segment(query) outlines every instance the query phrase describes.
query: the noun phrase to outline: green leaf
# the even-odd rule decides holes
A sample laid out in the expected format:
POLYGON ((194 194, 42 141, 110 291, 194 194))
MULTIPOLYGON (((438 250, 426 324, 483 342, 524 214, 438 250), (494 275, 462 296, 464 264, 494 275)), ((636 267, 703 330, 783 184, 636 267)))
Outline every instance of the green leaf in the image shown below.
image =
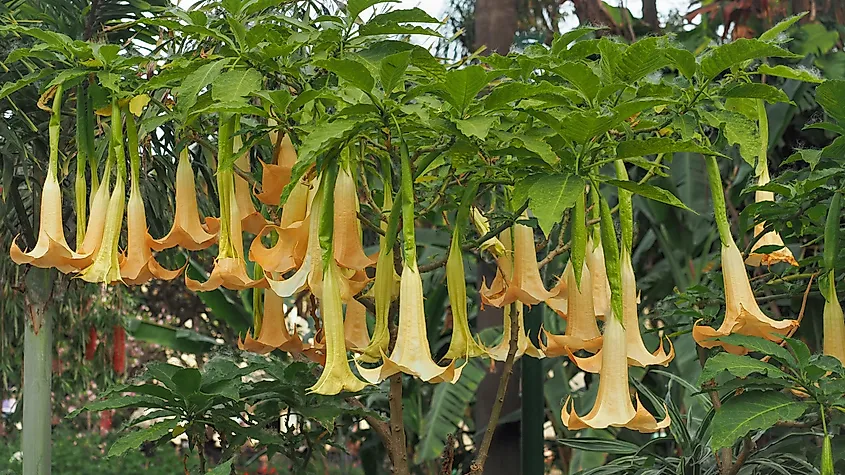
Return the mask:
POLYGON ((814 149, 807 149, 803 150, 798 150, 787 158, 782 164, 789 164, 801 160, 809 164, 811 170, 815 169, 821 159, 821 151, 814 149))
POLYGON ((385 3, 400 3, 395 0, 349 0, 347 3, 347 11, 352 20, 355 20, 360 14, 362 12, 368 8, 378 4, 385 3))
POLYGON ((685 152, 698 153, 705 155, 722 155, 706 147, 698 144, 692 141, 678 141, 669 137, 653 137, 643 140, 630 140, 619 143, 616 150, 617 158, 641 157, 649 155, 664 153, 685 152))
POLYGON ((793 356, 784 348, 777 344, 768 340, 762 338, 738 334, 733 334, 718 338, 718 340, 733 345, 743 347, 751 351, 757 352, 774 357, 783 363, 789 365, 795 365, 797 362, 793 356))
POLYGON ((441 35, 432 29, 416 25, 406 25, 394 23, 368 23, 360 27, 358 31, 361 36, 396 35, 422 35, 440 37, 441 35))
POLYGON ((517 207, 529 199, 530 209, 536 217, 541 229, 547 237, 554 225, 560 221, 565 210, 574 206, 578 196, 584 192, 585 182, 580 176, 566 173, 552 174, 543 173, 530 175, 518 181, 514 189, 514 202, 517 207))
POLYGON ((559 444, 578 450, 616 455, 628 455, 637 453, 641 451, 641 447, 633 443, 620 440, 611 440, 592 437, 578 437, 576 438, 557 439, 559 444))
POLYGON ((513 134, 502 131, 494 131, 498 136, 512 146, 524 149, 536 154, 545 162, 549 164, 556 164, 559 160, 550 145, 542 139, 522 134, 513 134))
POLYGON ((145 429, 134 431, 118 439, 110 448, 108 453, 108 457, 120 456, 130 450, 137 449, 145 442, 157 440, 168 435, 177 425, 179 421, 176 417, 155 424, 145 429))
POLYGON ((55 70, 48 68, 41 68, 13 82, 6 82, 0 89, 0 100, 1 100, 18 91, 32 84, 53 73, 55 70))
POLYGON ((469 137, 476 137, 482 140, 486 138, 492 125, 498 121, 498 116, 475 116, 468 119, 463 119, 454 121, 459 130, 465 135, 469 137))
POLYGON ((394 10, 377 15, 370 20, 370 23, 381 23, 400 22, 423 23, 439 23, 439 21, 420 8, 415 7, 408 9, 394 10))
POLYGON ((197 392, 201 388, 202 377, 200 371, 195 368, 181 368, 173 374, 172 379, 178 393, 184 397, 187 397, 197 392))
POLYGON ((565 115, 560 122, 561 132, 565 138, 577 144, 585 144, 597 136, 603 134, 618 124, 620 120, 616 114, 602 114, 594 110, 584 111, 573 112, 565 115))
POLYGON ((835 119, 841 124, 845 125, 845 80, 840 80, 827 80, 816 87, 815 96, 816 100, 823 108, 827 114, 835 119))
POLYGON ((758 99, 762 99, 771 104, 781 102, 794 104, 787 95, 781 88, 777 88, 767 84, 755 83, 744 83, 729 88, 723 93, 725 97, 751 98, 758 99))
POLYGON ((232 467, 238 456, 234 456, 226 461, 218 465, 213 469, 206 474, 208 475, 230 475, 232 471, 232 467))
POLYGON ((552 55, 559 56, 562 52, 566 51, 571 43, 590 33, 604 29, 604 27, 582 26, 568 31, 562 34, 556 34, 552 42, 551 49, 552 55))
POLYGON ((803 57, 794 54, 776 45, 755 39, 740 38, 729 43, 715 47, 707 52, 702 58, 699 66, 699 70, 703 79, 708 80, 712 79, 725 70, 750 60, 769 57, 798 58, 803 57))
POLYGON ((487 75, 485 71, 481 66, 474 65, 462 69, 454 70, 447 72, 445 82, 441 85, 447 94, 446 100, 457 109, 462 117, 465 113, 467 107, 487 84, 487 75))
POLYGON ((815 72, 808 69, 798 69, 783 65, 771 66, 765 63, 760 65, 754 73, 778 77, 812 83, 822 83, 824 79, 815 72))
POLYGON ((645 184, 641 184, 631 181, 624 181, 612 179, 603 181, 609 184, 632 192, 646 198, 683 209, 694 213, 696 212, 688 207, 669 191, 652 185, 645 184))
POLYGON ((665 51, 666 56, 670 59, 671 63, 676 67, 681 74, 687 78, 691 78, 694 76, 697 66, 694 54, 687 50, 678 48, 668 47, 665 51))
POLYGON ((385 96, 389 96, 393 91, 401 82, 407 69, 410 64, 412 52, 409 50, 385 57, 381 62, 379 70, 380 79, 385 96))
POLYGON ((741 394, 725 402, 715 415, 712 421, 712 435, 711 444, 714 451, 724 447, 731 447, 735 441, 754 430, 764 430, 770 428, 780 421, 793 421, 803 415, 809 406, 805 403, 796 401, 786 394, 772 391, 763 392, 755 391, 749 391, 741 394))
POLYGON ((780 21, 774 26, 768 30, 762 33, 758 38, 762 41, 773 41, 778 40, 778 37, 794 24, 806 15, 809 12, 804 12, 788 17, 780 21))
POLYGON ((197 354, 202 354, 208 352, 217 345, 216 340, 212 338, 198 333, 192 330, 181 328, 174 328, 163 325, 145 321, 140 319, 133 319, 128 322, 126 328, 127 332, 136 339, 150 343, 152 343, 181 352, 197 354))
POLYGON ((459 426, 464 420, 467 409, 474 398, 480 382, 486 375, 486 370, 478 360, 471 360, 464 366, 460 379, 453 385, 437 385, 434 390, 430 406, 422 422, 422 426, 419 436, 419 441, 415 451, 414 462, 420 464, 426 461, 437 459, 442 453, 449 434, 455 434, 459 426))
POLYGON ((245 97, 261 89, 262 77, 261 73, 254 69, 246 70, 232 70, 222 73, 212 81, 212 97, 214 101, 235 103, 242 102, 245 97))
POLYGON ((587 101, 593 101, 601 86, 601 82, 599 78, 588 65, 578 62, 571 62, 567 61, 552 70, 568 81, 579 90, 587 101))
POLYGON ((626 83, 632 83, 671 63, 662 46, 666 39, 661 37, 648 37, 635 42, 626 48, 619 48, 619 44, 605 38, 600 41, 599 46, 602 54, 601 65, 603 70, 608 72, 611 77, 626 83))
POLYGON ((763 374, 775 378, 787 378, 787 374, 771 364, 750 357, 723 352, 716 355, 708 359, 699 377, 698 384, 701 385, 717 376, 725 370, 735 377, 744 378, 753 373, 763 374))
POLYGON ((218 60, 202 65, 184 79, 179 87, 174 90, 175 94, 178 100, 177 107, 186 114, 195 103, 201 91, 210 84, 221 74, 223 69, 227 65, 227 60, 218 60))
POLYGON ((71 419, 77 416, 84 411, 97 412, 105 410, 115 409, 133 406, 146 408, 153 407, 165 407, 165 401, 162 399, 145 395, 122 395, 103 400, 93 402, 81 408, 76 409, 66 416, 67 419, 71 419))
POLYGON ((710 126, 721 129, 730 145, 738 145, 740 154, 745 161, 754 168, 760 152, 760 132, 757 123, 740 113, 726 110, 720 110, 713 112, 701 111, 702 117, 710 126))
POLYGON ((350 59, 328 59, 324 60, 315 61, 316 65, 324 68, 336 74, 337 76, 356 87, 366 92, 372 91, 375 81, 369 70, 360 62, 350 59))

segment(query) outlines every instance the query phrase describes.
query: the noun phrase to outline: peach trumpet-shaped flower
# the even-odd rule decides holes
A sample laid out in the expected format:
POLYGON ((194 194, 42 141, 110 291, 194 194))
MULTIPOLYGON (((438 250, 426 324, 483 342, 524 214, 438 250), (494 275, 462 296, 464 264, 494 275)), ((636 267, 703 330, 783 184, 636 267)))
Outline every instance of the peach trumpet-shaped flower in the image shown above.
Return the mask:
MULTIPOLYGON (((241 221, 241 226, 244 231, 254 234, 258 234, 268 222, 261 213, 256 210, 252 200, 252 195, 249 183, 242 177, 236 174, 234 177, 235 183, 235 199, 238 211, 241 221)), ((246 172, 250 171, 249 151, 247 150, 236 160, 235 164, 242 170, 246 172)), ((237 151, 242 147, 242 141, 240 135, 233 136, 234 150, 237 151)))
POLYGON ((149 243, 150 239, 147 233, 146 215, 143 201, 138 183, 137 175, 133 170, 133 176, 127 210, 127 250, 120 263, 120 271, 123 282, 129 285, 137 285, 148 281, 153 278, 172 280, 180 274, 185 267, 174 270, 165 269, 158 263, 152 255, 149 243))
POLYGON ((73 262, 73 258, 78 256, 69 247, 65 239, 63 226, 61 190, 53 167, 49 166, 46 178, 42 189, 39 233, 35 247, 27 253, 21 250, 14 239, 10 249, 11 259, 17 264, 29 264, 36 267, 47 268, 55 267, 64 274, 78 269, 73 262))
MULTIPOLYGON (((125 186, 123 178, 119 172, 109 201, 102 238, 92 263, 80 271, 79 277, 88 282, 97 283, 110 283, 122 281, 120 269, 120 253, 118 247, 125 206, 125 186)), ((93 213, 90 219, 95 219, 93 213)))
POLYGON ((609 314, 611 305, 610 298, 611 292, 609 283, 606 272, 606 267, 603 248, 600 239, 593 241, 592 236, 587 244, 588 253, 586 257, 586 261, 592 277, 594 309, 597 318, 602 319, 609 314))
POLYGON ((257 318, 257 338, 254 333, 247 332, 242 340, 239 336, 238 346, 241 350, 245 350, 261 354, 265 354, 277 349, 291 353, 297 353, 303 351, 304 345, 298 334, 289 331, 285 322, 285 316, 283 300, 271 291, 259 290, 263 292, 263 308, 259 314, 259 309, 255 309, 257 318))
POLYGON ((367 256, 363 249, 361 225, 358 216, 359 204, 355 181, 349 169, 341 165, 337 178, 333 195, 334 203, 334 221, 335 231, 333 235, 333 250, 335 260, 340 267, 357 271, 362 271, 376 262, 367 256))
POLYGON ((380 367, 369 369, 358 366, 361 377, 374 384, 400 372, 414 376, 424 381, 433 383, 444 382, 455 383, 460 376, 462 367, 456 367, 454 359, 448 366, 441 367, 432 359, 427 332, 424 308, 422 280, 415 261, 405 263, 401 276, 399 304, 399 321, 398 332, 394 348, 389 357, 383 357, 384 362, 380 367))
MULTIPOLYGON (((106 162, 104 169, 102 180, 99 184, 96 191, 91 199, 91 204, 84 238, 82 243, 77 243, 77 254, 73 260, 75 266, 79 269, 83 269, 91 264, 103 241, 104 234, 107 216, 110 210, 110 204, 111 198, 110 185, 112 165, 113 160, 110 157, 106 162)), ((94 169, 91 173, 95 173, 94 169)))
POLYGON ((599 386, 595 403, 591 411, 583 417, 579 416, 570 405, 570 397, 564 404, 561 414, 561 420, 568 429, 575 430, 590 428, 599 429, 610 427, 623 427, 645 433, 652 433, 669 426, 670 422, 668 411, 664 408, 667 415, 663 420, 658 422, 654 416, 647 411, 636 395, 636 407, 632 402, 628 378, 628 367, 626 351, 626 331, 622 324, 611 312, 606 318, 603 338, 602 367, 599 377, 599 386))
POLYGON ((238 211, 238 204, 234 197, 234 191, 233 170, 217 170, 221 216, 218 243, 218 254, 211 274, 206 282, 201 282, 191 279, 186 272, 185 279, 188 289, 194 291, 209 291, 214 290, 221 286, 233 290, 242 290, 247 288, 266 287, 268 281, 264 278, 254 280, 248 274, 245 261, 243 257, 243 245, 240 215, 238 211))
MULTIPOLYGON (((515 308, 515 316, 518 326, 517 347, 514 360, 521 358, 521 356, 526 354, 536 358, 544 358, 545 354, 533 344, 525 330, 523 314, 524 307, 522 302, 517 301, 513 305, 515 308)), ((503 313, 503 333, 502 338, 499 344, 486 350, 493 360, 502 362, 506 360, 508 355, 511 336, 511 319, 512 305, 504 306, 503 313)))
POLYGON ((593 285, 591 273, 586 263, 582 264, 582 271, 580 289, 577 284, 571 260, 565 268, 563 276, 555 290, 558 292, 558 297, 551 298, 545 302, 560 316, 567 320, 565 335, 556 335, 544 330, 548 345, 541 345, 544 353, 548 356, 557 356, 564 355, 568 351, 582 350, 595 351, 601 347, 602 337, 596 322, 596 318, 594 310, 593 285))
MULTIPOLYGON (((195 181, 189 159, 189 152, 186 146, 180 153, 176 174, 175 193, 174 222, 171 229, 166 236, 160 239, 152 239, 149 244, 152 249, 159 251, 177 246, 193 251, 204 249, 215 243, 217 239, 217 234, 206 232, 201 221, 198 209, 195 181)), ((212 218, 205 218, 207 223, 212 218)))
MULTIPOLYGON (((774 231, 769 231, 762 236, 757 240, 745 262, 748 265, 756 267, 763 265, 767 266, 781 262, 786 262, 794 266, 798 266, 798 264, 789 248, 785 246, 783 240, 778 232, 774 231), (768 253, 759 254, 755 251, 765 246, 780 246, 780 248, 768 253)), ((755 203, 775 201, 773 192, 759 190, 755 192, 755 203)), ((758 185, 761 186, 766 184, 770 181, 768 169, 764 168, 761 173, 758 180, 758 185)), ((765 221, 755 225, 754 234, 756 236, 760 235, 763 231, 765 227, 765 221)))
MULTIPOLYGON (((512 261, 507 258, 499 258, 507 262, 499 264, 499 269, 493 282, 489 288, 483 283, 480 296, 484 302, 497 307, 505 306, 518 300, 525 304, 532 305, 545 301, 554 295, 545 289, 540 274, 536 255, 533 228, 518 223, 513 226, 513 252, 512 261)), ((505 230, 501 240, 507 249, 511 233, 505 230)))
POLYGON ((734 333, 760 337, 779 343, 783 337, 799 324, 796 320, 774 320, 765 315, 759 307, 756 301, 749 282, 741 254, 735 243, 731 240, 728 246, 722 245, 722 266, 726 307, 724 321, 718 329, 695 324, 692 333, 695 340, 699 345, 708 348, 722 346, 728 351, 735 354, 744 354, 748 351, 741 347, 726 344, 714 339, 734 333))
MULTIPOLYGON (((637 307, 638 302, 635 277, 629 252, 623 251, 621 257, 621 278, 623 302, 623 319, 626 332, 626 346, 629 365, 643 367, 658 365, 667 366, 674 357, 674 348, 671 342, 667 337, 669 348, 668 354, 663 348, 662 339, 660 345, 654 352, 650 352, 645 346, 640 329, 637 307)), ((603 359, 601 349, 597 354, 587 358, 578 358, 569 352, 569 356, 582 370, 593 373, 600 373, 603 359)))
POLYGON ((283 273, 301 266, 306 254, 309 240, 309 203, 313 198, 312 188, 308 182, 300 181, 294 187, 282 210, 280 225, 267 225, 250 245, 249 258, 260 264, 265 271, 283 273), (276 242, 268 248, 263 245, 261 238, 271 231, 276 232, 276 242))
POLYGON ((487 349, 472 336, 468 321, 467 306, 466 280, 462 252, 458 237, 458 231, 456 231, 452 239, 446 266, 446 278, 452 317, 452 334, 449 348, 443 358, 457 360, 487 355, 487 349))
POLYGON ((322 373, 315 385, 309 388, 309 392, 326 395, 335 395, 342 391, 357 392, 364 388, 367 384, 354 375, 350 367, 345 343, 341 277, 340 270, 333 261, 329 260, 323 280, 323 295, 320 301, 320 311, 323 321, 323 329, 325 333, 326 355, 326 363, 322 373))
POLYGON ((843 310, 837 296, 835 285, 834 273, 831 271, 828 277, 828 287, 823 314, 824 329, 823 350, 823 354, 835 357, 845 366, 845 315, 843 315, 843 310))
POLYGON ((351 297, 345 300, 346 304, 346 313, 344 321, 344 334, 347 347, 354 351, 362 351, 369 346, 370 340, 367 323, 365 306, 355 299, 351 297))
POLYGON ((263 203, 273 206, 279 206, 281 196, 285 187, 291 180, 292 169, 296 162, 297 158, 296 152, 288 134, 280 137, 277 131, 270 131, 270 139, 274 146, 273 155, 273 163, 266 163, 262 162, 262 169, 261 192, 257 193, 253 190, 256 197, 263 203))

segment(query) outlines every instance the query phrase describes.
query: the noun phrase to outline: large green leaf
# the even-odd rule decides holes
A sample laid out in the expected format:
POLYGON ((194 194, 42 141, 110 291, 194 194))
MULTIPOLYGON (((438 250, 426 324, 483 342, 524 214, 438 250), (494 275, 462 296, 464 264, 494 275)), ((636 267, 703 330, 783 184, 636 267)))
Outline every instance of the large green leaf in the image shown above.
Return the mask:
POLYGON ((593 437, 579 437, 575 438, 558 439, 558 443, 574 449, 595 452, 618 455, 625 455, 638 453, 642 448, 638 445, 633 443, 620 440, 610 440, 593 437))
POLYGON ((383 3, 399 3, 395 0, 349 0, 347 3, 347 10, 351 18, 354 20, 366 9, 375 5, 383 3))
POLYGON ((41 68, 13 82, 7 82, 0 89, 0 100, 5 98, 23 88, 32 84, 53 73, 54 71, 50 68, 41 68))
POLYGON ((721 110, 713 112, 701 111, 702 117, 707 121, 710 126, 720 129, 723 133, 729 144, 738 146, 740 154, 745 161, 753 167, 755 165, 760 153, 760 132, 757 123, 741 113, 727 110, 721 110))
POLYGON ((112 397, 108 399, 96 401, 81 408, 76 409, 66 416, 67 420, 75 417, 83 411, 97 412, 105 410, 115 409, 127 407, 142 407, 146 408, 155 407, 166 407, 166 401, 162 399, 145 395, 123 395, 112 397))
POLYGON ((215 78, 212 82, 212 98, 218 102, 226 102, 237 103, 245 101, 245 97, 261 89, 262 77, 261 73, 254 69, 248 69, 246 70, 232 70, 224 72, 215 78))
POLYGON ((611 179, 603 181, 609 184, 632 192, 641 196, 695 213, 696 212, 688 207, 673 194, 669 191, 652 185, 636 183, 638 182, 611 179))
POLYGON ((430 407, 422 423, 422 428, 414 459, 417 464, 438 458, 441 454, 448 438, 449 434, 453 434, 466 416, 467 408, 474 398, 479 384, 487 373, 479 360, 470 360, 464 367, 460 378, 454 385, 442 384, 435 387, 430 407))
POLYGON ((797 364, 797 360, 784 348, 778 344, 762 338, 752 336, 737 334, 733 334, 718 338, 718 340, 733 345, 742 347, 752 351, 761 353, 765 355, 771 356, 779 360, 783 363, 792 365, 797 364))
POLYGON ((517 206, 521 205, 526 200, 530 200, 529 207, 537 219, 542 231, 548 236, 554 225, 560 221, 565 210, 573 207, 579 194, 584 192, 585 186, 584 180, 579 176, 567 173, 550 174, 542 173, 529 175, 516 183, 514 190, 514 201, 517 206))
POLYGON ((845 80, 828 80, 816 87, 816 100, 824 109, 828 114, 842 124, 845 124, 845 80))
POLYGON ((221 74, 223 69, 227 65, 227 60, 217 60, 202 65, 184 79, 181 84, 174 92, 178 100, 177 107, 185 113, 195 104, 200 93, 200 91, 210 84, 221 74))
POLYGON ((712 79, 725 70, 750 60, 769 57, 801 58, 800 54, 796 55, 776 45, 755 39, 740 38, 729 43, 715 47, 706 53, 702 58, 699 66, 699 70, 703 79, 708 80, 712 79))
POLYGON ((763 74, 769 76, 781 77, 787 79, 791 79, 799 81, 814 83, 820 83, 824 80, 818 74, 811 70, 807 69, 797 69, 784 65, 771 66, 767 64, 761 64, 755 72, 759 74, 763 74))
POLYGON ((792 103, 792 102, 783 90, 767 84, 755 83, 744 83, 728 88, 724 93, 725 97, 749 98, 762 99, 771 104, 779 102, 792 103))
POLYGON ((380 64, 379 73, 380 79, 385 96, 389 96, 393 91, 401 82, 408 67, 411 61, 411 56, 412 52, 408 50, 385 57, 380 64))
POLYGON ((769 391, 765 392, 755 391, 747 391, 725 402, 715 415, 712 421, 712 435, 711 444, 714 451, 724 447, 731 447, 735 441, 754 430, 764 430, 769 428, 780 421, 792 421, 803 415, 809 405, 804 402, 795 401, 792 397, 780 392, 769 391))
POLYGON ((482 140, 486 138, 491 127, 498 120, 498 116, 476 116, 465 119, 455 120, 455 123, 459 130, 465 135, 469 137, 476 137, 482 140))
POLYGON ((446 93, 446 100, 457 109, 462 116, 468 106, 482 89, 487 85, 487 74, 481 66, 475 65, 461 69, 455 70, 447 72, 445 81, 442 86, 446 93))
POLYGON ((339 77, 348 82, 354 86, 367 92, 372 91, 375 82, 373 77, 369 70, 360 62, 350 59, 327 59, 314 62, 316 65, 324 68, 334 73, 339 77))
POLYGON ((130 450, 137 449, 145 442, 157 440, 169 434, 177 425, 179 420, 174 418, 159 422, 147 428, 140 430, 131 432, 117 440, 110 448, 108 453, 108 457, 119 456, 130 450))
POLYGON ((732 375, 740 378, 744 378, 753 373, 763 374, 773 378, 788 378, 785 372, 770 364, 751 357, 724 352, 716 355, 708 359, 699 377, 699 385, 714 378, 725 370, 732 375))
POLYGON ((139 340, 160 345, 180 352, 198 354, 206 353, 216 346, 216 341, 212 338, 184 328, 173 328, 168 326, 145 321, 141 319, 133 319, 128 322, 126 329, 130 335, 139 340))

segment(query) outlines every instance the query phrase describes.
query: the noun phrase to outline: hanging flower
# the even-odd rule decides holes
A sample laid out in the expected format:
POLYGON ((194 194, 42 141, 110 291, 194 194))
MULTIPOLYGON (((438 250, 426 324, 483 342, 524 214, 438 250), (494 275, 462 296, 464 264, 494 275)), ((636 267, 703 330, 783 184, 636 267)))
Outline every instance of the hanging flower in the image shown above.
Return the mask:
POLYGON ((602 349, 602 362, 597 397, 592 409, 586 416, 580 417, 570 405, 570 397, 565 401, 561 415, 562 423, 570 430, 576 430, 588 428, 599 429, 610 427, 623 427, 645 433, 651 433, 669 426, 671 420, 664 405, 664 410, 667 414, 663 420, 658 422, 642 405, 637 395, 635 406, 632 402, 628 378, 628 368, 626 350, 626 330, 618 319, 611 313, 606 317, 602 349))
POLYGON ((592 277, 594 309, 597 318, 602 319, 609 314, 611 305, 610 300, 611 291, 606 272, 604 253, 600 239, 593 240, 591 235, 587 245, 588 252, 586 261, 592 277))
POLYGON ((118 173, 114 189, 109 200, 102 241, 99 246, 92 263, 80 271, 79 277, 88 282, 97 283, 113 283, 122 280, 120 269, 120 253, 118 247, 125 206, 125 186, 123 177, 118 173))
POLYGON ((766 316, 759 307, 756 301, 747 276, 741 254, 735 243, 731 239, 728 246, 722 244, 722 265, 726 306, 725 318, 721 326, 717 329, 697 324, 693 327, 693 337, 698 344, 707 348, 722 346, 728 351, 735 354, 744 354, 748 351, 744 348, 725 344, 713 339, 735 333, 760 337, 779 343, 783 337, 799 324, 796 320, 774 320, 766 316))
POLYGON ((291 334, 286 326, 283 299, 270 291, 256 290, 263 293, 263 309, 255 308, 256 320, 255 327, 258 333, 257 337, 248 332, 243 340, 239 336, 238 346, 241 350, 245 350, 261 354, 265 354, 277 349, 291 353, 300 353, 307 347, 296 333, 291 334))
POLYGON ((292 169, 296 162, 297 156, 289 135, 287 134, 280 138, 278 132, 274 130, 270 132, 270 137, 271 141, 274 145, 273 158, 273 163, 266 163, 262 162, 262 179, 261 184, 262 190, 259 194, 254 192, 259 201, 272 206, 279 206, 281 196, 285 187, 290 182, 292 169))
POLYGON ((563 355, 570 351, 580 350, 595 351, 601 347, 602 337, 597 325, 594 309, 593 286, 591 273, 586 263, 582 264, 580 291, 576 281, 571 260, 566 266, 563 276, 555 290, 559 294, 546 302, 556 313, 567 321, 565 335, 556 335, 544 330, 548 343, 542 346, 543 352, 548 356, 558 356, 563 355))
MULTIPOLYGON (((482 298, 484 302, 497 307, 502 307, 518 300, 526 305, 534 305, 552 297, 552 293, 546 290, 542 282, 536 257, 533 228, 518 223, 513 226, 513 260, 512 265, 501 265, 490 288, 483 284, 481 291, 482 298)), ((506 244, 508 239, 502 239, 506 244)))
POLYGON ((825 297, 825 302, 823 314, 824 327, 823 354, 838 358, 845 366, 845 315, 843 315, 843 310, 838 300, 835 285, 834 271, 830 271, 828 277, 828 287, 825 297))
MULTIPOLYGON (((166 236, 160 239, 152 239, 149 244, 152 249, 159 251, 178 246, 187 250, 195 251, 207 248, 216 242, 217 234, 206 232, 201 221, 198 209, 195 181, 189 159, 189 147, 185 146, 180 153, 176 174, 175 193, 174 222, 171 229, 166 236)), ((206 218, 207 225, 212 218, 206 218)))
MULTIPOLYGON (((639 300, 636 291, 636 282, 629 252, 622 251, 621 256, 621 278, 623 301, 623 318, 626 331, 626 345, 629 365, 643 367, 654 365, 667 366, 674 357, 674 348, 668 337, 669 353, 664 351, 662 340, 660 346, 652 353, 646 348, 641 335, 637 308, 639 300)), ((597 354, 587 358, 579 358, 570 353, 570 357, 582 370, 593 373, 597 373, 601 370, 603 358, 601 349, 597 354)))
POLYGON ((320 311, 323 321, 323 329, 325 333, 326 355, 326 362, 324 370, 315 385, 309 388, 309 392, 326 395, 334 395, 343 391, 358 392, 368 384, 359 379, 352 373, 347 357, 344 332, 342 290, 340 271, 334 261, 329 258, 323 281, 323 295, 320 301, 320 311))
POLYGON ((333 239, 334 259, 341 268, 357 271, 362 271, 376 262, 365 254, 362 243, 362 234, 360 222, 358 216, 359 204, 355 181, 349 169, 341 165, 333 195, 334 203, 334 227, 335 231, 333 239))
POLYGON ((253 241, 250 247, 249 254, 250 259, 260 264, 265 271, 283 273, 301 266, 305 258, 309 241, 309 215, 312 211, 308 209, 313 199, 316 186, 312 189, 310 183, 304 180, 296 184, 282 210, 280 225, 267 225, 253 241), (272 231, 276 233, 275 244, 268 248, 264 247, 261 238, 272 231))
POLYGON ((462 252, 459 241, 459 233, 457 229, 452 238, 446 266, 446 278, 452 317, 452 334, 449 348, 443 358, 455 360, 487 355, 487 349, 472 336, 468 321, 467 306, 466 280, 462 252))
MULTIPOLYGON (((755 242, 750 255, 746 259, 745 264, 752 266, 771 265, 780 262, 786 262, 794 266, 798 266, 798 264, 789 248, 785 246, 780 234, 775 231, 771 231, 766 233, 755 242), (762 254, 754 252, 765 246, 779 246, 779 248, 771 252, 762 254)), ((774 192, 759 190, 755 192, 755 203, 768 202, 774 202, 774 192)), ((758 186, 762 186, 770 182, 768 170, 765 167, 762 171, 758 180, 758 186)), ((765 221, 755 225, 754 233, 755 237, 761 234, 765 227, 765 221)))
MULTIPOLYGON (((517 347, 514 359, 515 361, 525 354, 539 359, 545 357, 543 351, 537 348, 530 339, 525 330, 524 323, 524 307, 522 303, 518 301, 513 304, 518 325, 517 347)), ((500 343, 492 348, 488 348, 487 352, 493 360, 502 362, 506 360, 508 355, 511 336, 511 307, 513 306, 509 305, 503 308, 503 334, 500 343)))
POLYGON ((346 313, 344 321, 344 334, 347 347, 354 351, 362 351, 369 346, 370 341, 366 317, 366 310, 365 306, 351 296, 345 300, 346 304, 346 313))

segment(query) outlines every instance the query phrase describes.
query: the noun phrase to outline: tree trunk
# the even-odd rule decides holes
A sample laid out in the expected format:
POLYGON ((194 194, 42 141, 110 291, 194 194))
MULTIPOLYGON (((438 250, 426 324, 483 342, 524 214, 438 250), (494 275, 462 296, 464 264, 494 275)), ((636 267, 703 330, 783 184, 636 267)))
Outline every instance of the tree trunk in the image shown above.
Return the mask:
POLYGON ((642 9, 643 21, 651 27, 653 31, 659 31, 660 27, 656 3, 656 0, 642 0, 642 9))
POLYGON ((29 320, 26 325, 24 337, 23 414, 23 432, 21 449, 23 453, 23 475, 51 475, 51 419, 52 413, 51 394, 53 337, 52 333, 54 310, 51 306, 55 270, 31 268, 26 277, 25 305, 29 320))
MULTIPOLYGON (((484 469, 484 475, 520 475, 521 471, 521 425, 519 421, 500 424, 494 434, 484 469)), ((485 427, 489 420, 492 408, 495 403, 496 394, 504 363, 495 362, 496 372, 488 373, 479 385, 476 394, 476 402, 473 409, 473 417, 477 428, 485 427)), ((519 385, 512 382, 521 380, 521 364, 514 364, 511 382, 508 386, 501 414, 502 419, 520 407, 519 385)), ((485 328, 503 325, 503 309, 487 306, 478 313, 477 330, 485 328)), ((490 283, 495 276, 496 267, 484 262, 479 262, 479 283, 482 276, 490 283)), ((476 439, 476 444, 480 443, 481 435, 476 439)))
POLYGON ((477 0, 474 15, 474 50, 482 46, 488 47, 483 54, 498 53, 504 56, 508 53, 513 42, 517 27, 517 11, 516 0, 477 0))

